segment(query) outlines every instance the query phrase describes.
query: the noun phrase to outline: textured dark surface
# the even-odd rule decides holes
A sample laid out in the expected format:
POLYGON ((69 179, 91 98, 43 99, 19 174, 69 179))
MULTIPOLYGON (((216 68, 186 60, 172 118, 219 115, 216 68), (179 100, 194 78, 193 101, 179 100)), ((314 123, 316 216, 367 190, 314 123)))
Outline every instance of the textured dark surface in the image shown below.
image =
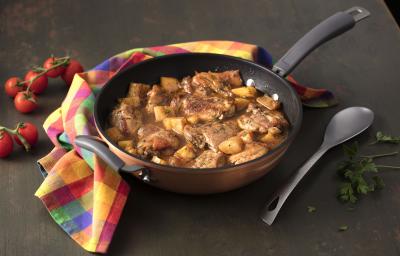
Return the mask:
MULTIPOLYGON (((363 105, 375 110, 376 118, 372 128, 357 138, 366 153, 389 151, 399 148, 394 146, 366 147, 367 142, 377 130, 400 134, 399 107, 400 32, 382 0, 348 0, 326 1, 313 0, 299 1, 144 1, 140 2, 120 1, 1 1, 0 3, 0 81, 12 75, 22 75, 32 64, 40 63, 51 53, 62 56, 66 51, 79 59, 88 69, 109 56, 130 48, 204 39, 225 39, 251 42, 266 47, 276 58, 284 53, 296 39, 318 22, 337 11, 360 5, 370 10, 372 17, 341 37, 323 46, 304 61, 294 73, 301 82, 317 86, 329 86, 340 98, 340 106, 323 110, 305 110, 304 121, 300 134, 280 165, 263 179, 239 190, 223 194, 201 197, 177 195, 152 188, 130 179, 132 190, 109 252, 112 255, 400 255, 400 175, 392 170, 383 173, 387 188, 360 202, 351 213, 335 199, 338 180, 334 169, 343 156, 340 148, 334 149, 321 159, 287 202, 274 225, 269 228, 258 219, 258 212, 269 194, 294 170, 317 149, 327 122, 335 112, 348 106, 363 105), (309 204, 318 208, 314 215, 306 212, 309 204), (340 225, 349 225, 348 232, 337 232, 340 225)), ((36 159, 46 154, 52 147, 42 131, 39 145, 32 153, 26 154, 18 149, 10 158, 0 161, 0 255, 82 255, 87 253, 73 242, 52 220, 39 200, 33 196, 42 179, 34 164, 36 159)), ((40 126, 46 116, 59 105, 67 90, 61 81, 53 80, 45 94, 40 99, 40 108, 33 115, 23 115, 15 112, 10 99, 0 92, 0 123, 11 127, 19 120, 29 120, 40 126)), ((385 160, 391 164, 400 164, 400 157, 385 160)))

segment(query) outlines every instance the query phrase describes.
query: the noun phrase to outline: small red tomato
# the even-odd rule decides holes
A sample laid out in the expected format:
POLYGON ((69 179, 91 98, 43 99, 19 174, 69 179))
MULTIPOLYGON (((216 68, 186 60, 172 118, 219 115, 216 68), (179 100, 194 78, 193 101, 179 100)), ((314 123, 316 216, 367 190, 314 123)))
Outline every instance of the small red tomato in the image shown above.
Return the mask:
POLYGON ((11 137, 8 132, 7 132, 3 130, 1 131, 0 132, 0 158, 4 158, 11 154, 11 153, 13 149, 13 142, 11 137))
MULTIPOLYGON (((29 144, 30 146, 34 146, 37 143, 38 139, 38 132, 36 126, 33 124, 28 122, 24 122, 23 124, 22 122, 17 130, 18 131, 20 135, 22 135, 29 144)), ((22 143, 19 139, 17 135, 14 135, 14 139, 18 145, 24 146, 23 145, 22 143)))
POLYGON ((21 79, 17 77, 11 77, 6 81, 5 86, 5 91, 7 95, 13 98, 15 97, 17 93, 25 89, 26 88, 25 84, 19 84, 21 81, 21 79))
MULTIPOLYGON (((65 66, 63 65, 61 66, 60 66, 45 73, 49 77, 55 78, 61 75, 62 75, 65 70, 65 66)), ((50 57, 44 62, 43 67, 43 68, 48 69, 52 67, 52 66, 56 64, 57 59, 54 57, 50 57)))
POLYGON ((70 86, 76 73, 80 73, 84 71, 83 67, 81 65, 77 60, 73 59, 71 59, 65 71, 62 75, 62 79, 66 82, 67 86, 70 86))
MULTIPOLYGON (((48 80, 47 76, 43 75, 35 80, 30 86, 30 90, 36 94, 40 94, 41 93, 47 88, 48 84, 48 80)), ((25 81, 29 81, 25 84, 28 86, 29 86, 30 82, 28 82, 39 74, 31 69, 25 76, 25 81)))
POLYGON ((17 94, 14 100, 14 104, 16 109, 20 112, 23 113, 27 113, 31 112, 37 108, 37 101, 36 97, 33 93, 24 91, 17 93, 17 94))

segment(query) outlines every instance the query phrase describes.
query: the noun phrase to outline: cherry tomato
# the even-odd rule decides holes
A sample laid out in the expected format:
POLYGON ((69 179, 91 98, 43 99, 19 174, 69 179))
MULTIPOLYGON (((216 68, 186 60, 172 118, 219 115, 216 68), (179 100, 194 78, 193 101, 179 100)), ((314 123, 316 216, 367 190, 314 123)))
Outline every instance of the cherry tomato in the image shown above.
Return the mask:
POLYGON ((13 149, 13 143, 12 138, 9 133, 3 130, 1 131, 0 132, 0 158, 4 158, 11 154, 11 153, 13 149))
MULTIPOLYGON (((55 78, 63 74, 65 70, 65 66, 60 66, 56 68, 47 72, 46 75, 49 77, 55 78)), ((44 61, 43 68, 47 69, 51 68, 56 60, 56 58, 54 57, 50 57, 45 62, 44 61)))
POLYGON ((27 113, 31 112, 37 108, 37 101, 36 97, 33 93, 24 91, 23 92, 19 92, 14 99, 14 103, 15 107, 19 112, 23 113, 27 113))
MULTIPOLYGON (((18 132, 22 135, 29 144, 30 146, 34 146, 37 143, 38 139, 38 131, 35 125, 31 123, 27 122, 23 122, 25 123, 21 123, 20 127, 18 128, 18 132)), ((19 139, 17 135, 14 135, 14 139, 17 144, 23 146, 22 142, 19 139)))
MULTIPOLYGON (((40 94, 41 93, 47 88, 48 84, 48 80, 47 76, 43 75, 37 79, 31 84, 30 89, 32 91, 36 94, 40 94)), ((39 74, 31 69, 25 76, 25 80, 28 81, 32 79, 39 74)), ((29 82, 27 82, 26 85, 29 86, 29 82)))
POLYGON ((71 59, 68 66, 67 66, 65 71, 62 75, 62 79, 66 82, 67 86, 70 86, 76 73, 80 73, 84 71, 83 67, 81 65, 77 60, 73 59, 71 59))
POLYGON ((11 77, 6 81, 5 86, 5 91, 7 95, 13 98, 15 97, 17 93, 25 89, 26 88, 25 84, 19 85, 19 84, 21 81, 21 79, 17 77, 11 77))

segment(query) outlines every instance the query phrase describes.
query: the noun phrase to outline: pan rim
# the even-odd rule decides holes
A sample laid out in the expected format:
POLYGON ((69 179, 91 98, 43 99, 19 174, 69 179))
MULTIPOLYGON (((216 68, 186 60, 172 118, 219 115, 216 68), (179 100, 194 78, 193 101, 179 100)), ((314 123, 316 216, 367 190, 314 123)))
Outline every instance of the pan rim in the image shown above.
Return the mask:
POLYGON ((292 86, 289 85, 287 81, 266 67, 249 60, 229 55, 212 53, 179 53, 175 54, 171 54, 159 56, 142 61, 127 68, 114 76, 102 87, 95 100, 93 117, 95 125, 101 137, 106 139, 106 143, 111 145, 122 153, 132 158, 136 161, 143 164, 143 168, 155 168, 163 171, 178 172, 189 172, 194 174, 232 171, 250 166, 267 158, 283 149, 285 146, 289 147, 291 143, 297 135, 301 127, 303 116, 303 111, 301 101, 299 96, 292 86), (258 68, 274 76, 280 80, 284 86, 288 88, 292 97, 296 99, 298 107, 297 119, 290 129, 288 137, 279 145, 258 158, 236 165, 230 165, 214 168, 195 168, 177 167, 166 165, 157 164, 149 160, 140 158, 136 155, 129 153, 122 149, 114 142, 110 139, 103 128, 105 126, 99 123, 99 114, 98 109, 99 103, 99 99, 107 87, 115 80, 129 72, 138 66, 157 61, 161 61, 165 59, 175 58, 183 55, 186 56, 205 56, 221 58, 228 60, 239 61, 258 68))

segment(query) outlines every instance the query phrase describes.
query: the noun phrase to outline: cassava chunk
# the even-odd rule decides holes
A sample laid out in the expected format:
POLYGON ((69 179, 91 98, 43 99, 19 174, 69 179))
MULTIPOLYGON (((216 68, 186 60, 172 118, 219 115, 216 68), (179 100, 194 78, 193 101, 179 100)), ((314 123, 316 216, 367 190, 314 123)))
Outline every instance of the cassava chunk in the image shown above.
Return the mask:
POLYGON ((181 159, 189 161, 190 160, 196 157, 196 154, 194 149, 192 145, 191 144, 187 144, 175 152, 174 156, 175 156, 181 159))
POLYGON ((183 134, 183 130, 186 123, 186 121, 184 117, 168 117, 162 120, 165 128, 168 130, 172 130, 179 134, 183 134))
POLYGON ((157 121, 161 121, 166 118, 169 117, 174 116, 175 114, 172 108, 168 106, 155 106, 154 108, 155 120, 157 121))
POLYGON ((130 146, 134 146, 133 141, 134 140, 121 140, 119 141, 118 142, 118 146, 122 148, 125 148, 130 146))
POLYGON ((163 165, 167 165, 167 161, 166 161, 162 159, 157 156, 153 156, 151 160, 152 162, 163 165))
POLYGON ((131 106, 135 107, 139 107, 141 104, 141 99, 137 96, 130 96, 132 97, 123 98, 119 101, 122 103, 124 103, 131 106))
POLYGON ((189 116, 186 118, 189 123, 192 124, 197 124, 200 120, 199 116, 195 115, 191 115, 193 116, 189 116))
POLYGON ((231 92, 240 97, 247 98, 252 98, 256 96, 257 95, 257 91, 255 87, 251 86, 243 86, 241 87, 232 89, 231 92))
POLYGON ((240 152, 243 150, 244 144, 241 138, 237 136, 233 136, 235 137, 231 137, 224 141, 220 143, 218 147, 220 151, 221 151, 226 154, 235 154, 240 152))
POLYGON ((129 153, 134 154, 138 153, 137 152, 133 142, 133 140, 121 140, 123 141, 118 141, 118 146, 120 147, 129 153))
POLYGON ((149 90, 150 90, 150 85, 145 84, 141 83, 131 83, 129 87, 128 96, 129 97, 135 97, 144 98, 149 90))
POLYGON ((242 141, 245 143, 250 143, 254 141, 255 136, 253 132, 244 130, 242 131, 237 135, 242 139, 242 141))
POLYGON ((116 142, 125 138, 124 137, 123 135, 117 127, 111 127, 106 130, 106 134, 109 136, 112 141, 116 142))
POLYGON ((250 102, 249 100, 242 98, 235 98, 235 102, 236 110, 239 111, 240 111, 247 108, 250 102))
POLYGON ((162 88, 169 93, 171 93, 177 91, 179 88, 178 84, 179 84, 178 80, 176 78, 168 77, 161 77, 160 81, 161 85, 162 88))

